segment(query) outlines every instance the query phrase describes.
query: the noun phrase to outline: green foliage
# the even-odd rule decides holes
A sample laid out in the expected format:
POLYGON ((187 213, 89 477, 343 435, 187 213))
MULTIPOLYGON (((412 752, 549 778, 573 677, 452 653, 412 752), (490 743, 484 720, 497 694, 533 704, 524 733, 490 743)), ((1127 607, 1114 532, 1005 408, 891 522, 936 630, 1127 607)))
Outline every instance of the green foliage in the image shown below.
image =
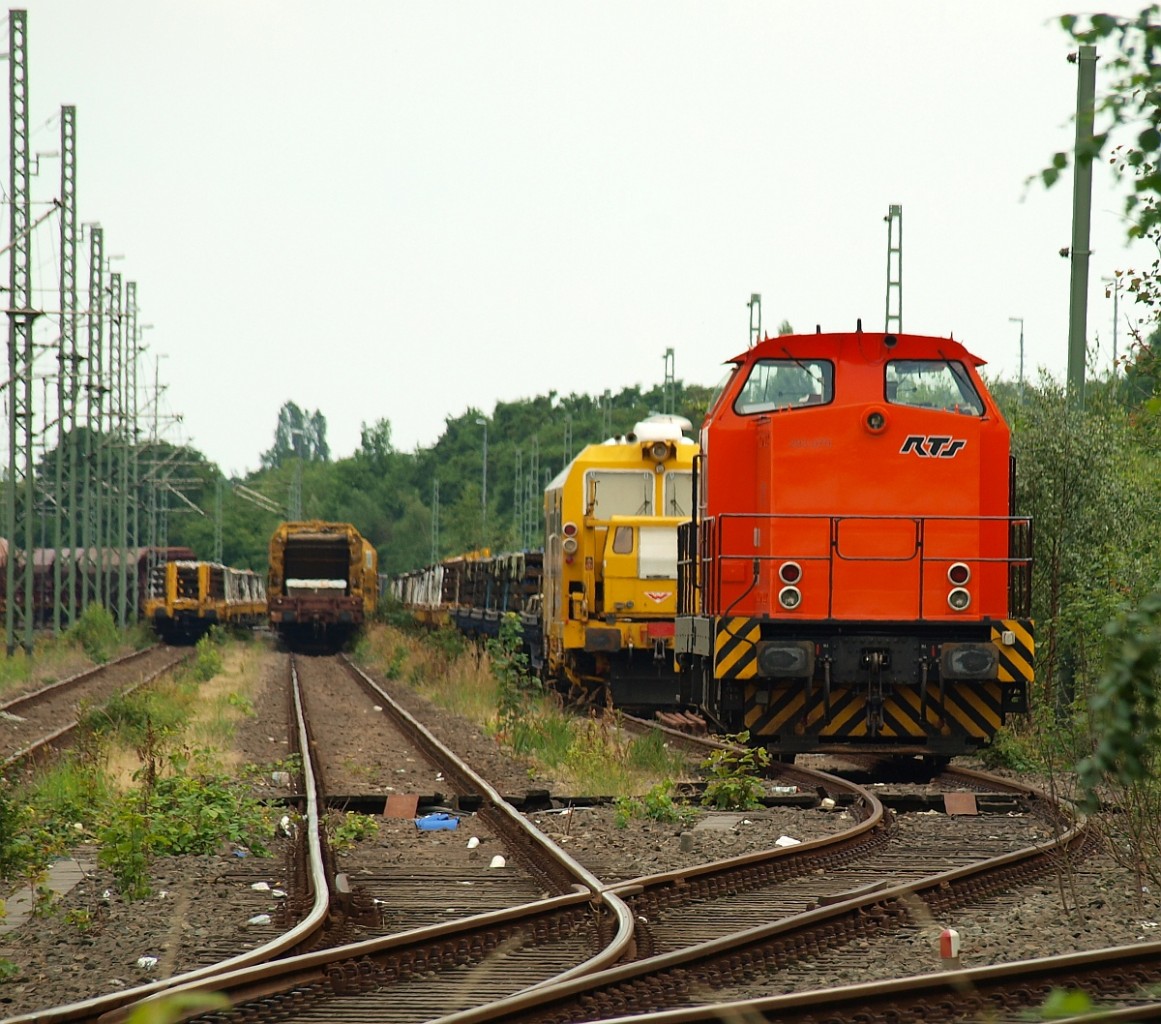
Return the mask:
POLYGON ((540 696, 542 688, 539 680, 529 672, 528 657, 523 650, 523 629, 519 617, 513 613, 506 613, 500 621, 498 637, 488 642, 487 649, 490 657, 492 673, 498 684, 498 716, 502 731, 510 732, 526 713, 529 701, 540 696))
POLYGON ((628 754, 628 765, 636 771, 674 775, 680 773, 685 764, 683 754, 670 749, 663 733, 655 728, 643 736, 635 737, 630 744, 628 754))
POLYGON ((153 690, 138 690, 128 694, 115 694, 103 707, 86 710, 80 717, 82 729, 103 738, 117 738, 139 751, 158 748, 179 731, 186 717, 186 708, 181 702, 170 699, 169 695, 153 690))
POLYGON ((1082 990, 1053 988, 1040 1009, 1039 1018, 1046 1021, 1063 1020, 1089 1015, 1095 1011, 1097 1007, 1091 996, 1082 990))
POLYGON ((73 908, 65 912, 65 920, 79 931, 86 932, 90 929, 93 923, 92 913, 87 909, 83 908, 73 908))
POLYGON ((127 900, 145 899, 152 891, 149 876, 149 866, 154 840, 149 830, 146 815, 136 806, 136 802, 124 801, 114 812, 106 825, 99 830, 98 837, 101 844, 98 861, 102 866, 112 870, 120 893, 127 900))
POLYGON ((1096 749, 1078 767, 1089 808, 1099 805, 1096 790, 1106 780, 1129 786, 1145 782, 1154 774, 1161 742, 1161 588, 1150 593, 1136 608, 1126 611, 1109 626, 1107 631, 1115 646, 1115 652, 1092 700, 1096 749))
POLYGON ((9 959, 0 957, 0 982, 4 982, 14 980, 20 977, 22 972, 18 965, 9 959))
POLYGON ((101 844, 100 863, 114 872, 120 892, 130 901, 150 894, 149 865, 154 856, 214 853, 225 843, 243 847, 260 857, 269 854, 262 838, 269 834, 271 813, 252 796, 245 781, 238 781, 211 766, 205 758, 170 757, 168 773, 152 775, 143 768, 135 777, 143 785, 113 800, 97 833, 101 844))
POLYGON ((42 822, 38 821, 33 808, 24 804, 17 804, 6 780, 0 780, 0 879, 10 882, 23 879, 33 887, 40 881, 53 857, 60 851, 61 846, 42 822))
POLYGON ((112 614, 99 603, 92 603, 87 606, 74 624, 70 626, 66 634, 69 639, 79 645, 93 662, 100 664, 107 662, 115 651, 120 641, 120 636, 112 614))
POLYGON ((1161 537, 1146 525, 1161 515, 1161 479, 1155 461, 1140 447, 1131 418, 1108 394, 1094 394, 1084 411, 1071 408, 1061 387, 1044 379, 1038 387, 1026 389, 1024 400, 1008 410, 1013 429, 1013 450, 1017 459, 1017 512, 1033 517, 1036 548, 1033 569, 1033 614, 1037 627, 1038 683, 1032 699, 1036 707, 1054 714, 1065 712, 1074 700, 1085 701, 1088 687, 1100 672, 1110 645, 1103 628, 1123 601, 1139 599, 1161 572, 1161 537))
POLYGON ((521 756, 535 755, 547 767, 558 767, 566 763, 574 743, 574 727, 575 719, 553 710, 542 710, 536 714, 527 714, 513 721, 504 734, 505 743, 513 752, 521 756))
POLYGON ((664 823, 679 823, 685 821, 693 812, 674 802, 672 795, 672 781, 667 779, 650 788, 643 797, 619 797, 615 802, 616 810, 615 822, 618 827, 624 827, 630 818, 642 818, 664 823))
POLYGON ((194 660, 190 670, 193 678, 201 683, 213 678, 223 670, 223 660, 218 629, 212 629, 197 641, 194 660))
POLYGON ((770 765, 770 756, 764 747, 748 746, 750 736, 747 730, 725 738, 732 746, 715 750, 702 763, 702 770, 709 776, 702 800, 702 804, 720 810, 748 810, 760 806, 760 798, 764 792, 762 780, 755 774, 770 765))
POLYGON ((191 991, 163 995, 158 998, 140 1002, 126 1019, 126 1024, 175 1024, 201 1014, 209 1014, 215 1011, 228 1011, 232 1004, 228 997, 219 992, 191 991))
POLYGON ((1043 770, 1043 763, 1025 737, 1018 736, 1008 729, 1001 727, 994 736, 992 742, 980 752, 980 758, 989 769, 1007 768, 1019 771, 1043 770))
POLYGON ((268 468, 278 467, 294 459, 327 462, 330 456, 326 435, 326 418, 317 410, 312 413, 299 407, 292 401, 286 401, 280 409, 273 446, 261 456, 262 465, 268 468))
POLYGON ((351 849, 359 842, 375 837, 379 831, 379 823, 374 817, 356 812, 332 812, 327 818, 327 830, 331 848, 336 852, 343 852, 351 849))
POLYGON ((252 702, 249 697, 232 692, 227 697, 227 702, 229 706, 237 709, 246 717, 256 717, 257 713, 252 702))

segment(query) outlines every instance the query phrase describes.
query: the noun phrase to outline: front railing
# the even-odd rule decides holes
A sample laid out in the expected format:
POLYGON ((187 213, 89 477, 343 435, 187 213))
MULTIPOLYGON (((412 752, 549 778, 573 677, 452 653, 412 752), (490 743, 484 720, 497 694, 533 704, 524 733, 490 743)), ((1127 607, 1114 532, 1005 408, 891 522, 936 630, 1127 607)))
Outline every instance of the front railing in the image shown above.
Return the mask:
MULTIPOLYGON (((824 605, 817 585, 811 590, 812 602, 799 608, 799 615, 830 618, 852 617, 846 592, 859 593, 849 601, 874 604, 870 591, 879 586, 886 602, 896 597, 896 610, 911 599, 905 618, 930 618, 924 593, 945 580, 951 564, 965 562, 974 577, 973 592, 986 592, 988 602, 977 604, 972 612, 1025 617, 1030 613, 1032 558, 1032 523, 1028 517, 757 514, 731 513, 681 525, 678 535, 678 614, 728 614, 746 609, 746 596, 765 587, 781 588, 777 569, 785 562, 797 562, 815 585, 821 576, 826 581, 824 605)), ((869 617, 893 617, 872 607, 869 617)))

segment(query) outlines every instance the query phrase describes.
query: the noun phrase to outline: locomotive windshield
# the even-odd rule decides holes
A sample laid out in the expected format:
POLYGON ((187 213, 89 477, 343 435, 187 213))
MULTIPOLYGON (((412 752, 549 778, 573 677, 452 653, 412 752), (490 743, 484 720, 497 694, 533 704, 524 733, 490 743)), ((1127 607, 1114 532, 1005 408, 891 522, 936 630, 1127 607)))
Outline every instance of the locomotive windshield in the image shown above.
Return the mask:
POLYGON ((833 363, 821 360, 763 359, 755 362, 734 404, 734 410, 741 415, 796 409, 828 403, 833 400, 833 363))
POLYGON ((615 515, 626 515, 637 516, 654 514, 654 489, 653 474, 649 472, 591 470, 585 474, 586 492, 595 494, 593 514, 600 518, 609 518, 615 515))
POLYGON ((670 471, 665 476, 665 493, 663 514, 667 516, 690 516, 692 508, 692 473, 681 471, 670 471))
POLYGON ((930 360, 905 360, 889 361, 886 366, 885 395, 888 402, 907 406, 940 410, 981 417, 984 412, 984 404, 962 363, 940 359, 930 360))

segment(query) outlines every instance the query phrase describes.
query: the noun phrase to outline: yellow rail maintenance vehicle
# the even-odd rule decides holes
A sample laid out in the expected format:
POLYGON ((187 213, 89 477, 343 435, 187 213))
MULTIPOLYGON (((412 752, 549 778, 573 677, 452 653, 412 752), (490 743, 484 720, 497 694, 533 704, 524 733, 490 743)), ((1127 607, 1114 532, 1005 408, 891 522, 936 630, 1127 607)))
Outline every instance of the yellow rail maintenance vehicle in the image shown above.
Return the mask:
POLYGON ((653 416, 639 423, 630 434, 586 446, 545 489, 545 537, 542 605, 544 673, 572 701, 607 703, 642 714, 679 709, 689 704, 674 666, 673 648, 677 587, 677 527, 691 517, 693 497, 693 462, 699 446, 682 432, 693 429, 687 419, 673 416, 653 416))

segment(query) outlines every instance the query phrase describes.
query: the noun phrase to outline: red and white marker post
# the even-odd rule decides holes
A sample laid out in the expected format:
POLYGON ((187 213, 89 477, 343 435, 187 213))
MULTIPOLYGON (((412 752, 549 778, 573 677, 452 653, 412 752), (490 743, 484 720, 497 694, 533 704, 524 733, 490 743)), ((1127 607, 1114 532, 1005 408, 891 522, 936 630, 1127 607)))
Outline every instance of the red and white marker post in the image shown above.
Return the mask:
POLYGON ((940 954, 947 968, 958 968, 960 964, 959 956, 960 948, 960 937, 958 931, 952 928, 942 930, 940 937, 940 954))

